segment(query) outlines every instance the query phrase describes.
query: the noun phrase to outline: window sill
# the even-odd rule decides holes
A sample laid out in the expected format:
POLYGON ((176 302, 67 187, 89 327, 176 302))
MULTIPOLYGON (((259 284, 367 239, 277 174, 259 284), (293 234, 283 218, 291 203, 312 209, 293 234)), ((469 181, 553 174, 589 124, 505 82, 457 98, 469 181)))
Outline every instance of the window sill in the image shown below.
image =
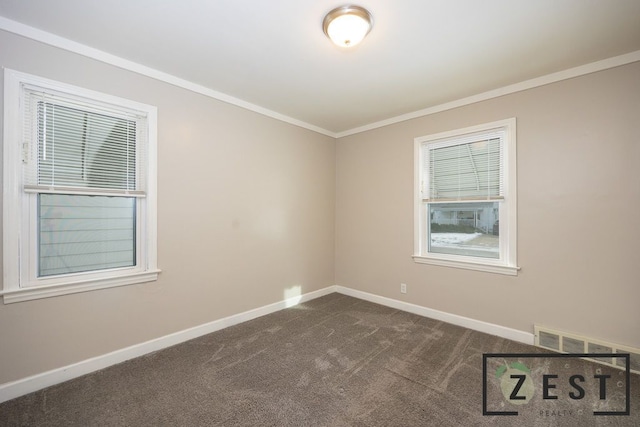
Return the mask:
POLYGON ((517 276, 520 267, 497 264, 482 263, 476 262, 457 260, 446 259, 427 257, 423 255, 413 255, 413 258, 416 263, 433 265, 456 268, 472 270, 493 273, 506 275, 517 276))
POLYGON ((0 292, 4 300, 4 304, 14 303, 75 293, 122 286, 153 281, 156 281, 160 270, 151 270, 151 271, 89 281, 76 282, 43 286, 36 286, 25 288, 15 289, 11 289, 0 292))

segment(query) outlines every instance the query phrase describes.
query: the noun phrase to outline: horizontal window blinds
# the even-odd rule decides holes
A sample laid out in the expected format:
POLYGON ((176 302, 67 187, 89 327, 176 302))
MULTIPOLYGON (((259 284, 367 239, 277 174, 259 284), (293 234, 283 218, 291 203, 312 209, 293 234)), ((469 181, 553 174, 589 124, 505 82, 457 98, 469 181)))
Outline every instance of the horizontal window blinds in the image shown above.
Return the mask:
POLYGON ((502 157, 503 157, 502 147, 503 135, 501 131, 470 135, 463 138, 457 137, 454 143, 446 140, 437 142, 424 143, 423 152, 424 180, 423 197, 430 202, 498 200, 504 197, 502 157))
POLYGON ((37 207, 37 274, 39 278, 111 269, 135 267, 138 263, 138 213, 140 197, 146 197, 148 122, 145 114, 117 105, 110 105, 94 100, 85 100, 61 93, 28 88, 23 93, 24 128, 23 133, 23 171, 24 191, 36 195, 37 207))
POLYGON ((25 190, 39 192, 60 192, 92 194, 115 193, 144 196, 146 153, 142 145, 136 142, 146 137, 146 119, 133 114, 94 105, 85 105, 81 102, 52 94, 35 92, 26 92, 25 107, 26 126, 24 133, 29 154, 24 171, 25 190))

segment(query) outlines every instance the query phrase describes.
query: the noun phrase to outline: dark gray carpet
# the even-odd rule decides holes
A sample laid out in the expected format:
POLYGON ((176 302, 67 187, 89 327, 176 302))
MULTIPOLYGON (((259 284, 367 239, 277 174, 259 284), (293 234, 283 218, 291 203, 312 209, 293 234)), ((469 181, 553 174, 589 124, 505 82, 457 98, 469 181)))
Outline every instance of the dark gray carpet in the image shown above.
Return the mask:
MULTIPOLYGON (((594 416, 587 399, 568 401, 566 386, 559 384, 551 392, 562 396, 556 400, 541 400, 540 384, 536 385, 536 396, 526 404, 516 407, 502 399, 495 373, 500 361, 489 365, 488 408, 494 410, 519 409, 519 416, 482 416, 482 353, 543 352, 532 347, 338 294, 327 296, 269 315, 0 404, 0 425, 5 426, 458 426, 530 425, 551 426, 640 426, 640 376, 632 375, 631 416, 594 416)), ((598 372, 609 372, 612 376, 607 404, 615 406, 624 396, 624 383, 621 371, 576 359, 551 361, 545 368, 581 372, 588 379, 598 372)), ((592 386, 584 386, 589 397, 594 391, 592 386)))

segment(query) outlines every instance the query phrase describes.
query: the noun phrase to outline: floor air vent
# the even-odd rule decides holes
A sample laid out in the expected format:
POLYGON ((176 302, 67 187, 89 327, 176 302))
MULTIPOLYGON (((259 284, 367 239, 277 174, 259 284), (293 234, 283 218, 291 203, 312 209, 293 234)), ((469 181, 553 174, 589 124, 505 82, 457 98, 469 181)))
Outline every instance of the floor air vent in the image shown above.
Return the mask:
MULTIPOLYGON (((536 325, 534 325, 535 341, 535 345, 547 349, 563 353, 630 353, 630 371, 640 374, 640 349, 610 343, 578 335, 551 329, 536 325)), ((621 358, 612 358, 596 358, 588 359, 593 361, 622 369, 625 369, 625 360, 621 358)))

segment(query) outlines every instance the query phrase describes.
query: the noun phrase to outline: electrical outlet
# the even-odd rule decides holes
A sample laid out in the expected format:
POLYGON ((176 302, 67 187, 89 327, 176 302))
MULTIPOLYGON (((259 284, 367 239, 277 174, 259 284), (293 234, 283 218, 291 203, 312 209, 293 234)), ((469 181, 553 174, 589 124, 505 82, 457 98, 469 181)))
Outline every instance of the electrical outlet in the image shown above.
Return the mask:
POLYGON ((401 283, 400 286, 400 292, 403 293, 407 293, 407 285, 405 283, 401 283))

